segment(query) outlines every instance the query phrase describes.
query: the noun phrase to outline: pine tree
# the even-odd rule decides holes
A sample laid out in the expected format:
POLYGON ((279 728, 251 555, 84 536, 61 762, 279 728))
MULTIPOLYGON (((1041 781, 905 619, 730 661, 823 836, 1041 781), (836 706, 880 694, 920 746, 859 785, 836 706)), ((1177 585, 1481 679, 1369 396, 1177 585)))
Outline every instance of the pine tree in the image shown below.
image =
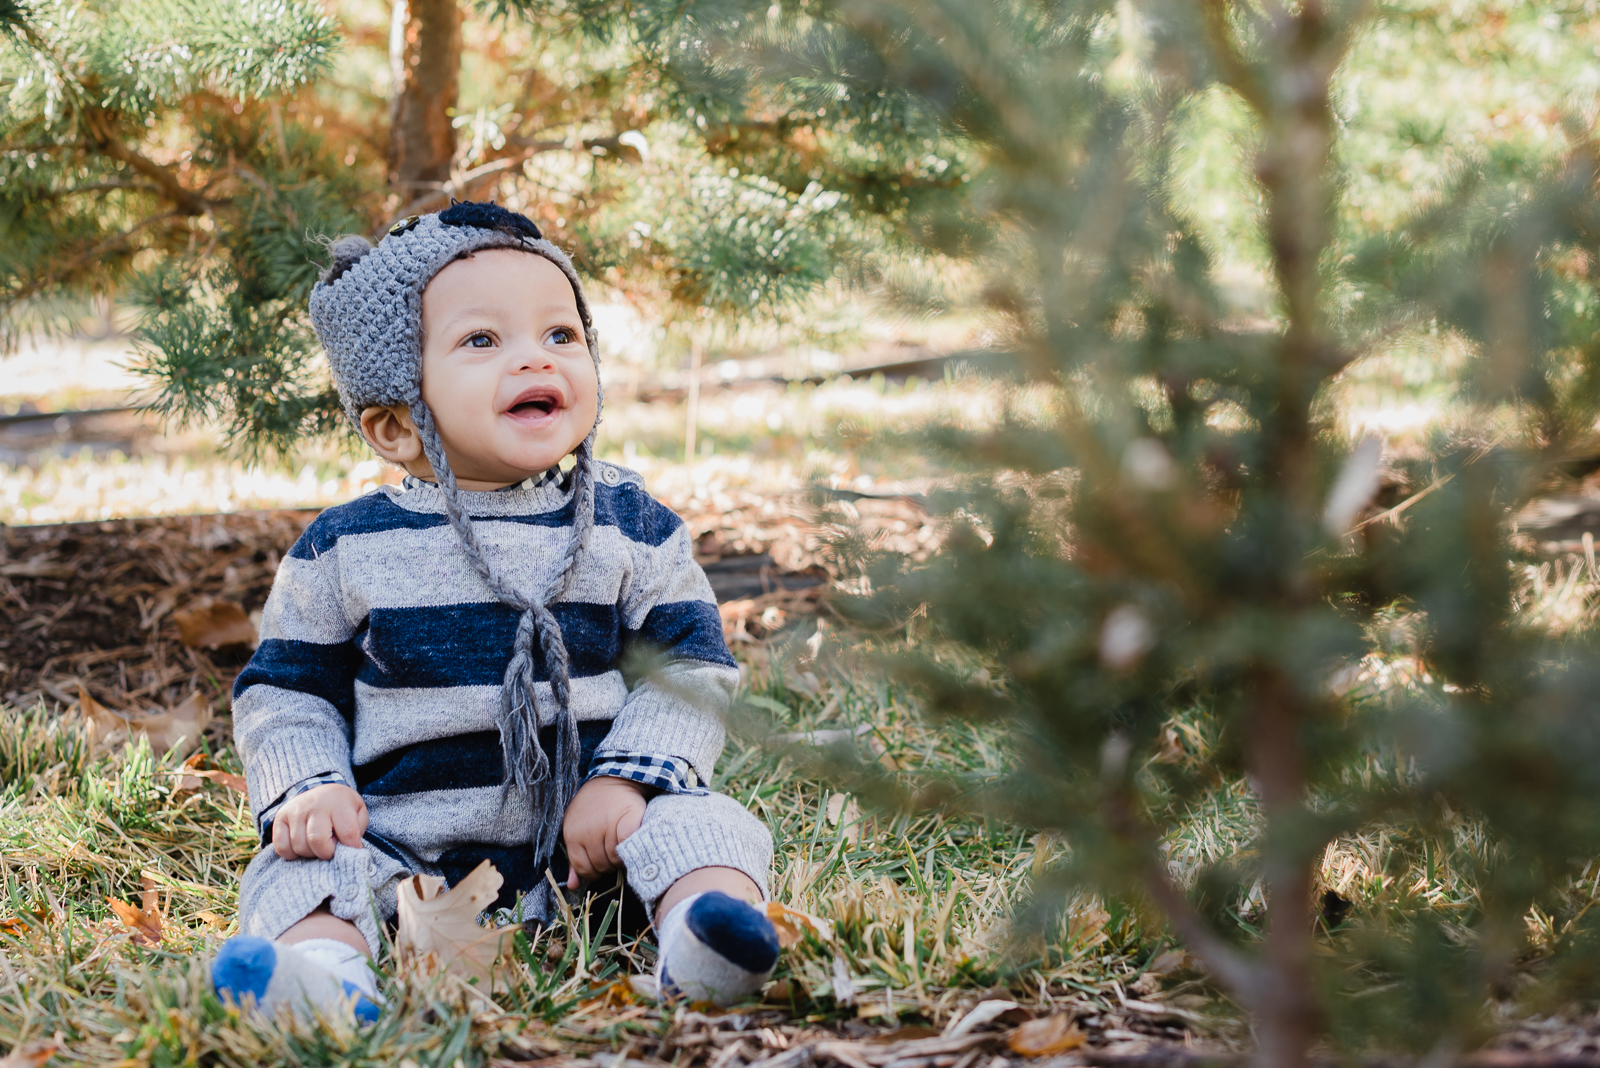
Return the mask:
POLYGON ((798 31, 771 61, 776 89, 796 63, 847 34, 889 81, 916 90, 973 163, 970 197, 908 214, 907 229, 939 252, 971 258, 1003 338, 995 353, 1026 380, 985 428, 934 424, 901 444, 942 456, 953 477, 932 501, 950 531, 940 554, 919 565, 844 546, 873 594, 852 607, 863 624, 917 637, 888 661, 935 714, 1004 723, 1013 731, 1018 765, 998 782, 884 776, 874 764, 857 768, 857 787, 905 804, 975 811, 1061 834, 1072 849, 1054 890, 1091 888, 1148 904, 1252 1016, 1260 1064, 1294 1068, 1321 1035, 1441 1049, 1481 1033, 1483 999, 1513 967, 1530 907, 1570 925, 1547 974, 1592 984, 1593 924, 1562 893, 1600 851, 1600 746, 1590 682, 1600 665, 1590 632, 1551 636, 1518 615, 1509 522, 1600 410, 1594 337, 1597 144, 1585 119, 1568 121, 1566 150, 1543 159, 1506 142, 1466 163, 1437 195, 1376 228, 1351 209, 1359 147, 1344 139, 1337 78, 1382 31, 1428 33, 1435 14, 1387 9, 1381 24, 1356 3, 1247 4, 852 0, 831 10, 819 40, 798 31), (1366 918, 1329 955, 1317 951, 1315 864, 1333 839, 1385 827, 1446 853, 1463 825, 1483 831, 1472 912, 1424 905, 1366 918), (1411 493, 1380 515, 1378 443, 1345 440, 1333 401, 1343 376, 1366 354, 1406 346, 1430 357, 1461 348, 1467 432, 1437 438, 1424 458, 1391 461, 1411 493), (1238 783, 1258 817, 1258 837, 1186 886, 1176 881, 1163 843, 1218 783, 1238 783), (1235 246, 1218 243, 1186 182, 1220 107, 1242 136, 1220 189, 1248 204, 1235 246), (1366 700, 1340 682, 1364 656, 1391 643, 1415 656, 1427 685, 1366 700), (1260 291, 1223 284, 1221 265, 1254 255, 1267 272, 1260 291), (1237 910, 1259 884, 1267 904, 1259 932, 1239 922, 1237 910), (1376 981, 1391 985, 1380 998, 1347 996, 1376 981))
MULTIPOLYGON (((700 11, 659 0, 637 5, 397 0, 388 27, 364 26, 352 11, 333 19, 311 0, 20 1, 4 7, 0 78, 8 93, 0 121, 0 326, 7 346, 23 332, 70 325, 88 296, 113 296, 140 313, 140 350, 160 411, 175 418, 216 420, 240 450, 282 449, 340 427, 336 399, 319 361, 303 308, 322 256, 317 238, 351 231, 377 237, 396 218, 463 199, 495 198, 527 212, 593 276, 695 332, 784 318, 830 278, 860 284, 884 277, 898 225, 911 203, 960 188, 955 161, 930 150, 937 127, 904 120, 881 75, 856 86, 851 54, 825 54, 777 95, 753 78, 765 27, 731 61, 715 54, 700 11)), ((774 24, 780 28, 803 16, 794 8, 774 24)))

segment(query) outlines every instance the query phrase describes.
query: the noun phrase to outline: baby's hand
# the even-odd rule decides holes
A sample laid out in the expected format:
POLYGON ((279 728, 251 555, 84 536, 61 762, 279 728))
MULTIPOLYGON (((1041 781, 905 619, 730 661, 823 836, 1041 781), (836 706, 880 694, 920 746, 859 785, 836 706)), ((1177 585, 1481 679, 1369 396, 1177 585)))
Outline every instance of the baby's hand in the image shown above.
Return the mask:
POLYGON ((563 829, 570 869, 567 888, 576 889, 580 881, 623 867, 616 847, 639 828, 646 806, 646 787, 625 779, 603 776, 590 779, 581 786, 566 812, 563 829))
POLYGON ((360 794, 352 788, 337 784, 324 784, 307 790, 285 803, 273 820, 273 849, 283 859, 308 858, 333 859, 336 841, 350 847, 361 848, 363 835, 368 825, 368 809, 360 794))

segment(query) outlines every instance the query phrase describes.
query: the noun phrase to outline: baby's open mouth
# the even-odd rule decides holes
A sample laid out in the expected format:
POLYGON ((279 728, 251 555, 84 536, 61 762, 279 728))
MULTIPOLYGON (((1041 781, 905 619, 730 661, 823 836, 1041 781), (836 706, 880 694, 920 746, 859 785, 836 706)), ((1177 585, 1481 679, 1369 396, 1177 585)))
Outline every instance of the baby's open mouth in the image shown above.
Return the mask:
POLYGON ((560 396, 553 391, 541 390, 528 392, 519 397, 508 410, 508 414, 520 416, 549 415, 560 407, 560 396))

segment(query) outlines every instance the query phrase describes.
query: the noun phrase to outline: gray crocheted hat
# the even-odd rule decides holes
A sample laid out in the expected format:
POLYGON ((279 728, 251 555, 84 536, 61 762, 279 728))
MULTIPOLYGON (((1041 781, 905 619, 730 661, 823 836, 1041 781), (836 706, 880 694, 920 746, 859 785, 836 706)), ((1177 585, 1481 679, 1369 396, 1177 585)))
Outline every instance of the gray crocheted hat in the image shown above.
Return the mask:
POLYGON ((535 843, 536 859, 553 855, 565 810, 576 790, 580 759, 577 727, 570 708, 568 654, 559 625, 549 607, 565 593, 594 524, 594 428, 575 450, 576 463, 570 475, 574 514, 568 552, 545 590, 517 590, 490 568, 440 440, 432 412, 422 398, 422 294, 429 282, 446 266, 477 251, 505 248, 527 251, 553 262, 570 281, 599 379, 598 342, 581 284, 569 257, 543 237, 532 220, 492 203, 457 203, 440 213, 408 218, 394 225, 376 246, 355 235, 331 242, 332 263, 314 288, 309 305, 313 326, 326 352, 341 401, 349 417, 358 427, 362 410, 375 406, 407 406, 445 501, 447 516, 473 566, 496 596, 521 614, 503 684, 499 724, 508 784, 530 795, 539 825, 535 843), (542 659, 558 706, 545 719, 556 726, 554 769, 538 738, 535 655, 542 659))

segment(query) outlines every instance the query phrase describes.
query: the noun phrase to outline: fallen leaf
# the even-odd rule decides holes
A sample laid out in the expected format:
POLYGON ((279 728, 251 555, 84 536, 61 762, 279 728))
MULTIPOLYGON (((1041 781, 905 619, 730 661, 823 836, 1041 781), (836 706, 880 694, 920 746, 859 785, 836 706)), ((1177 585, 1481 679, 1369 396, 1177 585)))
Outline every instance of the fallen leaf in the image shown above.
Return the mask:
POLYGON ((1069 920, 1069 939, 1083 948, 1089 948, 1106 939, 1104 929, 1110 921, 1109 913, 1097 905, 1091 905, 1086 909, 1072 914, 1069 920))
POLYGON ((515 928, 501 930, 480 926, 477 918, 497 897, 504 878, 487 859, 452 888, 441 894, 445 881, 435 876, 415 875, 400 884, 398 894, 398 930, 395 949, 401 958, 430 971, 441 969, 466 981, 477 979, 483 992, 488 995, 494 967, 510 944, 515 928))
POLYGON ((197 770, 186 774, 205 780, 208 780, 232 790, 242 793, 248 793, 245 777, 219 770, 197 770))
POLYGON ((162 939, 163 917, 159 907, 158 894, 153 882, 147 874, 143 881, 144 888, 141 893, 141 908, 136 908, 116 898, 107 898, 108 903, 136 944, 151 946, 158 945, 162 939))
POLYGON ((176 707, 165 713, 150 716, 140 722, 137 728, 149 736, 152 751, 159 754, 180 746, 185 749, 198 746, 202 733, 212 718, 211 706, 197 690, 176 707))
POLYGON ((229 926, 228 921, 219 915, 208 910, 202 910, 196 914, 197 918, 212 927, 218 930, 225 930, 229 926))
POLYGON ((830 796, 827 808, 827 818, 830 825, 844 827, 843 838, 848 845, 857 845, 861 838, 861 813, 859 805, 851 795, 843 793, 835 793, 830 796))
POLYGON ((0 1068, 39 1068, 53 1056, 61 1047, 56 1041, 39 1041, 17 1047, 12 1053, 0 1059, 0 1068))
POLYGON ((962 1016, 952 1019, 942 1034, 943 1037, 952 1038, 967 1034, 1007 1013, 1021 1008, 1017 1002, 1000 999, 992 999, 980 1002, 962 1016))
POLYGON ((855 1005, 857 997, 857 993, 851 972, 842 955, 835 954, 832 966, 832 989, 836 1005, 846 1007, 855 1005))
POLYGON ((203 767, 207 756, 203 753, 196 753, 187 759, 179 770, 175 773, 178 777, 176 791, 181 793, 196 790, 207 780, 241 793, 248 793, 246 780, 242 776, 215 769, 207 769, 203 767))
POLYGON ((1027 1022, 1019 1026, 1007 1035, 1007 1045, 1014 1052, 1026 1057, 1038 1057, 1072 1050, 1084 1045, 1087 1040, 1086 1033, 1077 1027, 1071 1014, 1061 1013, 1052 1016, 1027 1022))
POLYGON ((242 606, 234 602, 207 598, 203 598, 171 614, 178 628, 181 642, 192 648, 215 649, 238 645, 255 645, 257 636, 256 630, 242 606))
POLYGON ((92 745, 103 748, 125 743, 136 734, 146 734, 153 753, 160 755, 180 745, 185 749, 197 746, 202 733, 212 718, 211 706, 197 690, 178 706, 166 712, 132 716, 103 706, 80 685, 79 702, 92 745))
POLYGON ((1162 953, 1149 963, 1144 972, 1149 975, 1162 976, 1193 969, 1193 961, 1187 952, 1181 949, 1173 949, 1162 953))
POLYGON ((125 741, 130 729, 130 719, 107 708, 99 702, 80 684, 78 690, 80 713, 83 717, 91 745, 108 745, 118 738, 125 741))
POLYGON ((780 946, 787 947, 799 941, 808 930, 814 933, 822 941, 831 941, 833 932, 831 922, 787 907, 775 901, 768 901, 765 906, 766 914, 776 928, 780 946))
POLYGON ((197 753, 187 758, 177 773, 178 780, 173 790, 178 793, 185 793, 194 791, 200 788, 205 780, 196 773, 205 761, 206 757, 204 753, 197 753))
MULTIPOLYGON (((0 933, 16 938, 20 938, 26 934, 30 927, 35 926, 22 916, 14 916, 0 920, 0 933)), ((32 911, 31 916, 42 926, 48 914, 44 909, 32 911)))
POLYGON ((1164 764, 1174 764, 1183 762, 1189 756, 1183 745, 1178 731, 1174 727, 1169 727, 1164 730, 1161 739, 1161 745, 1157 752, 1152 758, 1154 762, 1164 764))

